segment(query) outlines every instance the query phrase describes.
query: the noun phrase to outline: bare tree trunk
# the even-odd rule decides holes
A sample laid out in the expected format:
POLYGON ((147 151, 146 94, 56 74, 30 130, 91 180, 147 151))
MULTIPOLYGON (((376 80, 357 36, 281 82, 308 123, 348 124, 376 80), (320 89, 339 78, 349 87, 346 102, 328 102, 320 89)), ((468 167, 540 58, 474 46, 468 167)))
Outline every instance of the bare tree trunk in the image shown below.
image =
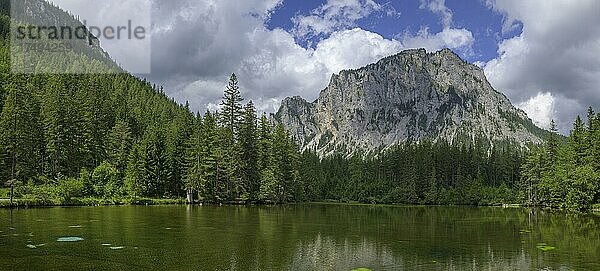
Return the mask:
POLYGON ((14 182, 11 182, 10 195, 10 205, 11 209, 13 205, 13 198, 14 186, 14 182))
POLYGON ((189 188, 187 190, 187 203, 189 204, 193 204, 193 190, 189 188))
POLYGON ((15 169, 16 159, 15 154, 13 151, 12 160, 11 171, 10 190, 10 206, 12 209, 13 205, 14 192, 15 176, 15 169))

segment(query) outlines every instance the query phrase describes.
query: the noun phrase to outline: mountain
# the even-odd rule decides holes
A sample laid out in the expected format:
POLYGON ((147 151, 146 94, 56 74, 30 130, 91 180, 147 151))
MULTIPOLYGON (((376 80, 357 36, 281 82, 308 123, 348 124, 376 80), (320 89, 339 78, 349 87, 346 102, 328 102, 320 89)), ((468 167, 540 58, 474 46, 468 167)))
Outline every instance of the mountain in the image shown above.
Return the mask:
POLYGON ((10 47, 11 53, 11 65, 14 71, 18 71, 22 73, 61 73, 65 72, 74 73, 121 73, 125 72, 110 56, 101 46, 98 38, 94 36, 84 24, 74 15, 64 11, 54 4, 44 0, 25 0, 15 1, 1 0, 0 5, 0 14, 4 27, 0 31, 0 35, 8 37, 12 34, 10 47), (75 35, 84 35, 84 39, 75 35), (58 31, 53 33, 52 29, 58 31), (81 34, 81 29, 85 34, 81 34))
POLYGON ((508 98, 491 86, 480 67, 466 62, 449 49, 428 53, 423 49, 404 51, 357 70, 345 70, 333 75, 328 85, 314 102, 309 102, 300 97, 293 97, 285 99, 275 117, 295 136, 303 150, 313 150, 323 156, 337 151, 349 154, 360 150, 367 152, 401 143, 443 139, 451 143, 484 140, 492 144, 496 142, 507 142, 521 144, 542 142, 546 131, 536 127, 523 111, 514 107, 508 98))

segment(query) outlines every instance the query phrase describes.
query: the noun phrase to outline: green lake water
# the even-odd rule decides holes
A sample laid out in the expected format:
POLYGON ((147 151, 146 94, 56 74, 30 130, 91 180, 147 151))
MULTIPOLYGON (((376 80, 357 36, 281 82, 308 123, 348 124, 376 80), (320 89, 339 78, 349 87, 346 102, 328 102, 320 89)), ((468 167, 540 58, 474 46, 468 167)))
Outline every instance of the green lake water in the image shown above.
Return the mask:
POLYGON ((30 209, 0 210, 0 270, 350 270, 361 268, 376 270, 600 270, 600 217, 595 215, 580 215, 519 208, 431 207, 406 207, 302 204, 281 206, 140 206, 30 209))

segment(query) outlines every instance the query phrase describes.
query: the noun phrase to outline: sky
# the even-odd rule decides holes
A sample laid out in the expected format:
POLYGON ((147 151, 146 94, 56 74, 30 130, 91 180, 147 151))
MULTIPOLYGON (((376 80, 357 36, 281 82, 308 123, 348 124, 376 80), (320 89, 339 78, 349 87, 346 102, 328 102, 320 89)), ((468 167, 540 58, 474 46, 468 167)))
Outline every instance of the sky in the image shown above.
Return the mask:
MULTIPOLYGON (((431 52, 449 47, 467 61, 483 68, 492 86, 507 96, 513 104, 527 112, 538 126, 547 128, 553 118, 562 133, 568 133, 577 114, 584 116, 589 105, 600 108, 600 4, 598 0, 471 0, 177 0, 120 0, 113 7, 100 0, 106 12, 99 12, 89 6, 73 4, 75 0, 52 0, 66 11, 87 16, 110 16, 143 21, 135 11, 122 9, 130 2, 147 2, 151 4, 151 73, 138 75, 165 87, 165 92, 181 103, 188 101, 193 111, 213 110, 217 108, 229 76, 234 72, 238 76, 242 93, 246 100, 252 100, 261 112, 275 112, 283 98, 298 95, 310 101, 316 99, 320 91, 326 87, 332 74, 344 69, 358 68, 409 48, 424 48, 431 52)), ((116 60, 136 53, 136 46, 116 46, 106 49, 116 60)))

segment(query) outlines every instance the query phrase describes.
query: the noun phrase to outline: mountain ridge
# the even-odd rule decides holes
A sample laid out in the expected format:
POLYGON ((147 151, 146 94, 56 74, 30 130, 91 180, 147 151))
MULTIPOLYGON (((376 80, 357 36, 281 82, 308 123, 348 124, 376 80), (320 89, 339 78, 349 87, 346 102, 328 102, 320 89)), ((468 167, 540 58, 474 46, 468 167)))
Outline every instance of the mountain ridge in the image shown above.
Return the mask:
POLYGON ((322 156, 341 151, 350 154, 360 150, 368 152, 398 144, 427 140, 436 141, 442 139, 449 142, 485 140, 491 143, 503 141, 524 145, 528 143, 540 144, 547 133, 533 124, 524 111, 513 106, 506 96, 492 87, 481 68, 465 61, 448 48, 428 54, 424 49, 409 49, 357 69, 344 70, 332 75, 329 84, 312 103, 298 96, 285 98, 275 116, 297 139, 302 149, 315 151, 322 156))

